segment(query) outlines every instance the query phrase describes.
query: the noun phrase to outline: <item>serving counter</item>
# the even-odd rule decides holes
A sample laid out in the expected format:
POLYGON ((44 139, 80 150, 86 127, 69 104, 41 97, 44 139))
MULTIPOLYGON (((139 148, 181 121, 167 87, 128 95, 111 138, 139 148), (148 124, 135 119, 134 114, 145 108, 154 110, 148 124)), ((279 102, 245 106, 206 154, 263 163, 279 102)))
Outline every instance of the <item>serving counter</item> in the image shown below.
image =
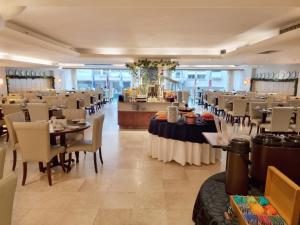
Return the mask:
POLYGON ((159 111, 166 111, 168 106, 172 103, 166 102, 119 102, 118 105, 118 124, 120 128, 141 129, 147 129, 149 125, 151 118, 159 111))

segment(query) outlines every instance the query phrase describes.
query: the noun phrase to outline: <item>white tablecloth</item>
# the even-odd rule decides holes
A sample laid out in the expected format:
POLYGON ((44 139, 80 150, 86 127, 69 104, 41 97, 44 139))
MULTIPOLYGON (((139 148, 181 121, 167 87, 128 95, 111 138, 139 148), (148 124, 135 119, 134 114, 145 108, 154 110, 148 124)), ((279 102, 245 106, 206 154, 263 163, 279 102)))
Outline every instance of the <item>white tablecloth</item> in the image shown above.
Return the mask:
POLYGON ((210 164, 214 163, 221 158, 221 150, 217 149, 211 148, 209 144, 204 143, 204 144, 195 143, 191 142, 186 142, 170 139, 168 139, 151 134, 149 134, 149 139, 148 150, 148 154, 152 157, 164 162, 169 162, 173 160, 177 162, 183 166, 187 163, 192 164, 199 166, 203 163, 206 164, 210 164))

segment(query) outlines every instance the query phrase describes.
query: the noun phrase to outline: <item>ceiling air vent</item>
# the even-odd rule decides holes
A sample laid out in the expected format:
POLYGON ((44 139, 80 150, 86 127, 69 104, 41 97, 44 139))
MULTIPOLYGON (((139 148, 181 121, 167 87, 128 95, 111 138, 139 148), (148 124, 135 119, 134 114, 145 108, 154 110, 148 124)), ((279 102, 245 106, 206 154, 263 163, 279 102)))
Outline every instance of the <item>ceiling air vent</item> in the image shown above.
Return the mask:
POLYGON ((279 34, 281 34, 289 32, 293 30, 299 29, 300 27, 300 23, 299 21, 296 23, 292 24, 280 29, 279 34))
POLYGON ((260 54, 266 54, 264 55, 268 54, 272 54, 280 51, 278 50, 266 50, 268 51, 264 51, 257 53, 260 54))

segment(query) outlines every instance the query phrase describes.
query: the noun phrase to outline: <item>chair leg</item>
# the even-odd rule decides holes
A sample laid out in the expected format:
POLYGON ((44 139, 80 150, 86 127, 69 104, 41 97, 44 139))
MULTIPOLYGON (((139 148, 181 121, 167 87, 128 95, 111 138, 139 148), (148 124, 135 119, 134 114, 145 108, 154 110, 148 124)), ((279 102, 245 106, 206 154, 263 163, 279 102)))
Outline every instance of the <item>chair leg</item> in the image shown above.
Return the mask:
POLYGON ((257 134, 259 134, 260 127, 258 125, 257 128, 257 134))
POLYGON ((17 151, 15 150, 13 150, 13 165, 12 170, 15 171, 17 160, 17 151))
POLYGON ((249 136, 251 134, 253 126, 253 124, 251 124, 250 127, 249 136))
POLYGON ((65 154, 64 153, 60 153, 59 156, 60 160, 60 164, 64 172, 66 172, 65 165, 65 154))
POLYGON ((94 162, 95 172, 98 173, 97 162, 96 152, 94 152, 94 162))
POLYGON ((79 163, 79 152, 75 152, 76 159, 76 163, 79 163))
POLYGON ((101 147, 99 149, 99 154, 101 163, 103 164, 102 154, 101 147))
POLYGON ((51 167, 50 162, 47 162, 47 173, 49 185, 52 186, 51 170, 51 167))
POLYGON ((23 162, 23 173, 22 186, 24 186, 26 182, 27 172, 27 162, 23 162))
POLYGON ((67 172, 69 172, 71 169, 72 153, 70 151, 69 155, 68 164, 67 172))

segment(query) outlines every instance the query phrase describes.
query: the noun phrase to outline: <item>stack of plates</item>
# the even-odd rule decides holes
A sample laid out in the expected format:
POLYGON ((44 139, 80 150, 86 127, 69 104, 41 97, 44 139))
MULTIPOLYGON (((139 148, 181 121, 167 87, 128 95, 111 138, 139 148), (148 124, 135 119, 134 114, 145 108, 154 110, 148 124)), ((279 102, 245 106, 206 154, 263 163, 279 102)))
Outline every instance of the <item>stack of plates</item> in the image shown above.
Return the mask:
POLYGON ((178 114, 177 111, 177 107, 175 106, 168 106, 168 112, 167 121, 171 123, 176 123, 177 121, 178 114))

